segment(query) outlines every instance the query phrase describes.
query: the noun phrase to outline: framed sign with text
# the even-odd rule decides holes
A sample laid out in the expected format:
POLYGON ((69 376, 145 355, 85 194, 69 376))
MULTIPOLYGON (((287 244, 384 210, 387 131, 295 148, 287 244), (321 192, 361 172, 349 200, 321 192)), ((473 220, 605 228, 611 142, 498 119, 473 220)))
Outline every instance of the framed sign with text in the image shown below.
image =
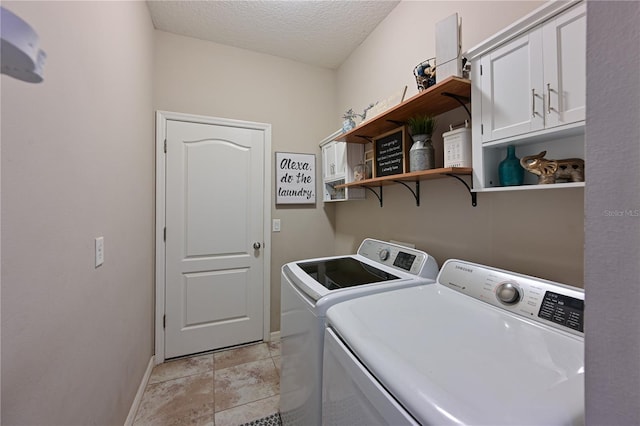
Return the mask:
POLYGON ((373 143, 375 164, 374 165, 374 177, 381 177, 405 173, 409 171, 408 161, 409 157, 408 153, 410 146, 410 137, 405 126, 402 126, 375 138, 373 143))
POLYGON ((309 154, 276 152, 276 204, 315 204, 316 200, 316 184, 315 161, 315 154, 309 154))

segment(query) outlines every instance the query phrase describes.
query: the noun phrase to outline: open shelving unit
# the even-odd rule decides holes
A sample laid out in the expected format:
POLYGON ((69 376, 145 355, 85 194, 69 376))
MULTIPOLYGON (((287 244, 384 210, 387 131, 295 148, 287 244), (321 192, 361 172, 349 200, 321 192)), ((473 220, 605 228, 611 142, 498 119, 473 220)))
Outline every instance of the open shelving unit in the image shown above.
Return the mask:
MULTIPOLYGON (((343 142, 365 144, 371 142, 380 135, 390 131, 399 126, 405 124, 409 117, 418 114, 438 115, 461 106, 468 110, 466 104, 470 102, 471 90, 471 80, 455 77, 450 77, 423 91, 381 114, 362 123, 350 131, 339 135, 335 140, 343 142)), ((464 185, 470 194, 473 207, 477 205, 476 193, 472 191, 470 185, 461 176, 472 175, 472 168, 449 167, 398 174, 351 182, 336 186, 337 189, 346 188, 364 188, 374 194, 379 201, 381 208, 383 204, 383 186, 395 184, 399 184, 407 188, 415 198, 416 206, 420 206, 420 181, 451 177, 456 179, 464 185)))

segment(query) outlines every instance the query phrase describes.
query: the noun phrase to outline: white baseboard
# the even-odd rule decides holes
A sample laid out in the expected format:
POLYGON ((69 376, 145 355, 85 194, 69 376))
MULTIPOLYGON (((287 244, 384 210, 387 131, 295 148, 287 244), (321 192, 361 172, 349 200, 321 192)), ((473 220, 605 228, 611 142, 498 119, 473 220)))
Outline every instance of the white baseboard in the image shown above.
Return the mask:
POLYGON ((280 341, 280 331, 270 332, 270 340, 271 342, 275 342, 280 341))
POLYGON ((135 419, 136 414, 141 403, 143 395, 149 380, 153 368, 155 364, 154 360, 155 356, 151 356, 150 360, 135 397, 130 409, 129 413, 125 421, 124 426, 132 426, 135 419))

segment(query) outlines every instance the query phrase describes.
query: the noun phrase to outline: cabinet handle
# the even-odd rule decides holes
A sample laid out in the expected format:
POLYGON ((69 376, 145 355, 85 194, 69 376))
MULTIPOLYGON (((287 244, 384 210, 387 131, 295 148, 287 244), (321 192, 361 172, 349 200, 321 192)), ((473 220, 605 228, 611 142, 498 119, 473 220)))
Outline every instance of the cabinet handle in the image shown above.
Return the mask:
POLYGON ((547 83, 547 114, 551 114, 552 109, 551 104, 551 94, 552 90, 549 83, 547 83))
POLYGON ((532 91, 532 118, 535 118, 536 113, 535 108, 535 97, 536 97, 535 93, 535 89, 534 88, 530 91, 532 91))

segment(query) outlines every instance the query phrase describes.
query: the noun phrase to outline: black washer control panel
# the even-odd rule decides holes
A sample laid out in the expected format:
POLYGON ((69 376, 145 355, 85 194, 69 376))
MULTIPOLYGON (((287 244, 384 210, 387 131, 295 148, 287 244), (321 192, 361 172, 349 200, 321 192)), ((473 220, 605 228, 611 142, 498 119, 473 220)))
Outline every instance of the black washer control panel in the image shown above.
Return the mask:
POLYGON ((393 264, 395 266, 405 270, 410 271, 416 256, 402 251, 399 251, 393 264))
POLYGON ((578 331, 584 332, 584 301, 582 300, 549 291, 547 291, 544 296, 538 315, 539 317, 565 326, 578 331))

